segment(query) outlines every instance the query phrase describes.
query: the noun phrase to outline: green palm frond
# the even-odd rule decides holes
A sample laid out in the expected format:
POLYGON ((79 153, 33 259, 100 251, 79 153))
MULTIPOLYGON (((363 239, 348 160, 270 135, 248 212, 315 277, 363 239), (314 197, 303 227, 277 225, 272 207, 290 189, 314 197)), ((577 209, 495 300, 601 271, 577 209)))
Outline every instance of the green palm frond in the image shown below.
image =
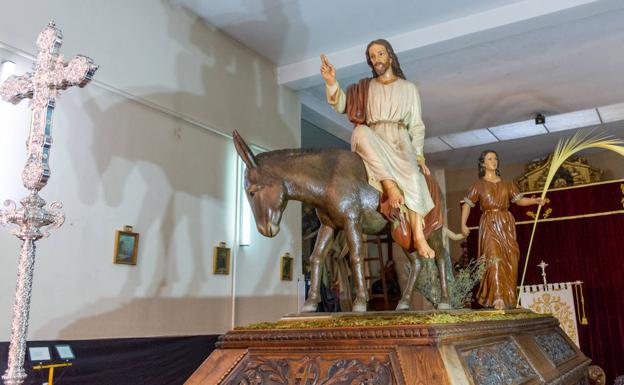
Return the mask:
MULTIPOLYGON (((564 161, 574 154, 580 151, 592 148, 600 148, 612 151, 624 156, 624 141, 604 134, 599 134, 595 135, 590 131, 578 132, 569 138, 560 140, 553 154, 551 164, 541 196, 543 200, 557 171, 564 161)), ((520 289, 523 286, 527 267, 537 223, 542 206, 538 206, 529 243, 525 264, 520 285, 520 289)), ((517 306, 519 306, 520 297, 518 294, 517 302, 517 306)))

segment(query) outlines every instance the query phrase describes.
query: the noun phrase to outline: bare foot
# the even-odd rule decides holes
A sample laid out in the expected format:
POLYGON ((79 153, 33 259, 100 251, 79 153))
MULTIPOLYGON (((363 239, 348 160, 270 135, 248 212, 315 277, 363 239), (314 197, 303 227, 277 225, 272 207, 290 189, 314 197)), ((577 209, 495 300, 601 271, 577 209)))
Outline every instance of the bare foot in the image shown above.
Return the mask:
POLYGON ((422 257, 430 259, 435 257, 435 251, 430 247, 425 239, 418 236, 415 240, 416 247, 419 254, 422 257))
POLYGON ((498 310, 502 310, 505 309, 505 304, 503 300, 499 298, 493 301, 493 305, 494 309, 498 310))

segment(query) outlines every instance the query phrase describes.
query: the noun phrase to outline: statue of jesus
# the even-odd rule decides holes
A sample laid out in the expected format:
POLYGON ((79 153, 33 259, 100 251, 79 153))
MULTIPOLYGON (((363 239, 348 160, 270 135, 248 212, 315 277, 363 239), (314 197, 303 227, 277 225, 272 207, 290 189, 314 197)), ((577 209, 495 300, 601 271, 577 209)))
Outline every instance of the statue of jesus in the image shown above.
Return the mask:
POLYGON ((321 74, 326 84, 327 101, 336 112, 347 113, 350 120, 355 126, 351 139, 351 149, 363 159, 371 185, 386 194, 392 207, 402 209, 407 211, 416 249, 421 256, 431 258, 435 256, 435 252, 428 244, 423 232, 423 218, 434 206, 423 173, 429 175, 430 171, 425 164, 423 149, 425 130, 421 115, 421 104, 416 86, 405 78, 391 44, 382 38, 369 43, 365 53, 367 62, 372 70, 373 77, 361 79, 358 83, 349 86, 346 93, 341 88, 336 79, 336 71, 325 55, 321 55, 321 74))

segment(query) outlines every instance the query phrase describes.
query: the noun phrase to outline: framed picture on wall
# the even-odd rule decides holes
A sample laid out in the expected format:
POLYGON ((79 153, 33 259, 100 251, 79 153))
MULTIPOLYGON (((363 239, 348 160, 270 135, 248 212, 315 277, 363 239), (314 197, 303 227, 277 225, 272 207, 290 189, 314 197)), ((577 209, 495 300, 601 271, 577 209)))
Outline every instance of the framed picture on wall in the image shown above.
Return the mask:
POLYGON ((229 275, 230 265, 230 253, 231 249, 226 246, 225 242, 220 242, 218 246, 214 248, 213 261, 213 274, 229 275))
POLYGON ((289 253, 286 253, 281 257, 280 262, 280 276, 281 280, 286 281, 292 281, 293 277, 293 259, 290 255, 289 253))
POLYGON ((113 262, 117 264, 121 264, 136 265, 137 261, 138 246, 139 240, 139 234, 134 232, 132 226, 125 226, 123 231, 121 230, 116 231, 116 235, 115 242, 113 262))

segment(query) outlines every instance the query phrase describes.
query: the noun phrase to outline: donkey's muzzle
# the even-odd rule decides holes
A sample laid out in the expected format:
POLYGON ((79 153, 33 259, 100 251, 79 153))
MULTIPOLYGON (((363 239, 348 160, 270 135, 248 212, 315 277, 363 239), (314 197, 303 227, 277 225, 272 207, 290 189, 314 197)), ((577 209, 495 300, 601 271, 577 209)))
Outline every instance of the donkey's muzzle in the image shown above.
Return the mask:
POLYGON ((258 225, 258 231, 263 235, 267 237, 272 237, 276 236, 279 232, 279 225, 276 225, 272 223, 268 223, 270 224, 262 225, 258 225))

